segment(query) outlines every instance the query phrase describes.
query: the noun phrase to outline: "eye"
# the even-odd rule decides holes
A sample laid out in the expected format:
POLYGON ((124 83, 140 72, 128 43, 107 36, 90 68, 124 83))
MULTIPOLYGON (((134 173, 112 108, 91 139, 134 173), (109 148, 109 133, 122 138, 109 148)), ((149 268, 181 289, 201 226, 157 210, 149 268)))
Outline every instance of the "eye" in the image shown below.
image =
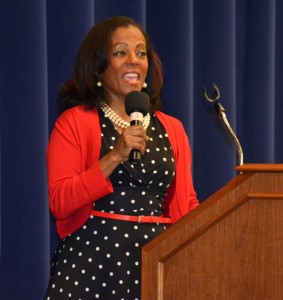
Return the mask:
POLYGON ((124 57, 126 54, 126 52, 122 50, 118 50, 120 51, 116 51, 112 54, 115 56, 120 57, 124 57))
POLYGON ((147 52, 145 51, 138 51, 137 54, 140 58, 146 58, 147 56, 147 52))

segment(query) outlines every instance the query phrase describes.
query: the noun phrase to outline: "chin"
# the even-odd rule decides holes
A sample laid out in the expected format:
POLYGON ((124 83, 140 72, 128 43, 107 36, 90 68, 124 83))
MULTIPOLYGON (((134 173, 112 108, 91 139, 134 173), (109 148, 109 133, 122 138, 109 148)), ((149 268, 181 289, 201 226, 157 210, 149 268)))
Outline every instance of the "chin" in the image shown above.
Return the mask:
POLYGON ((138 86, 130 86, 132 87, 128 88, 126 94, 127 94, 133 91, 141 91, 142 89, 142 87, 138 86))

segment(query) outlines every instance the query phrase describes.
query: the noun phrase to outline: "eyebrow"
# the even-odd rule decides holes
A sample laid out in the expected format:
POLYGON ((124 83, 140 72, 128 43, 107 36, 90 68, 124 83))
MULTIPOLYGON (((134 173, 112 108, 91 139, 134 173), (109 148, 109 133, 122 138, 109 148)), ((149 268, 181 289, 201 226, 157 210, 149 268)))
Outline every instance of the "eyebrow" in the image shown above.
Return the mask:
MULTIPOLYGON (((119 43, 115 43, 113 46, 113 48, 120 45, 123 45, 127 47, 130 46, 126 43, 122 42, 117 42, 119 43)), ((141 43, 137 45, 136 44, 136 48, 140 47, 143 46, 141 47, 146 47, 146 44, 142 43, 141 43)))

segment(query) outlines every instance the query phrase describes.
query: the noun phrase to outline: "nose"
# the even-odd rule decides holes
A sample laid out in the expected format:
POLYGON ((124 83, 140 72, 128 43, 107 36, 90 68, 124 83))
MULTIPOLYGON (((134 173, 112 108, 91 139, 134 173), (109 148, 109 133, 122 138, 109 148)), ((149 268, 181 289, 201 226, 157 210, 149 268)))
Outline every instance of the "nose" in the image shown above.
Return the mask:
POLYGON ((129 65, 133 65, 138 64, 138 59, 136 53, 133 51, 132 51, 128 53, 127 58, 126 64, 129 65))

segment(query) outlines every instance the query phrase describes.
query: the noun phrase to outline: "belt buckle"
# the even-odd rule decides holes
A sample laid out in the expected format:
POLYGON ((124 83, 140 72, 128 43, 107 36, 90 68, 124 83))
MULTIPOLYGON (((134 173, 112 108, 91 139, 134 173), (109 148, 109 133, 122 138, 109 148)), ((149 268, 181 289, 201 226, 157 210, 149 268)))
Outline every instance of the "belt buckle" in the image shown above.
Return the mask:
POLYGON ((138 223, 140 224, 142 222, 142 218, 145 216, 141 215, 139 216, 138 217, 138 223))

